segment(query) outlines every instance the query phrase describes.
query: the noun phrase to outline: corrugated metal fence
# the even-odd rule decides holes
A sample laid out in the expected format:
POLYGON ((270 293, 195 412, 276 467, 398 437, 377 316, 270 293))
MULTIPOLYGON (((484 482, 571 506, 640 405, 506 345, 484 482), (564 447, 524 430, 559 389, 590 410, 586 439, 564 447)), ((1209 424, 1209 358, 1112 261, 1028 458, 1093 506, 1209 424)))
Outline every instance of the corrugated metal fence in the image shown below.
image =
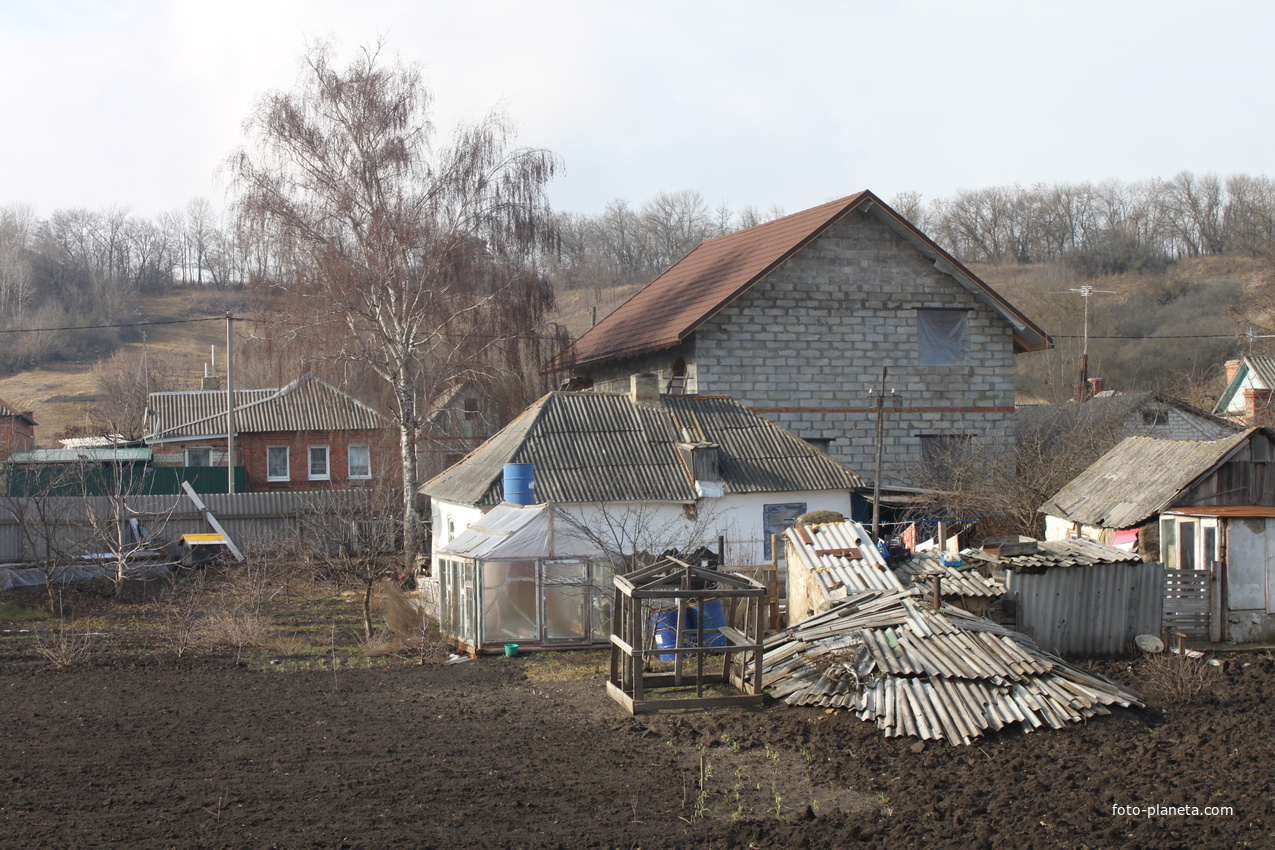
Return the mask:
POLYGON ((1098 655, 1119 655, 1134 651, 1134 638, 1140 634, 1158 635, 1162 630, 1164 595, 1164 571, 1161 563, 1113 563, 1052 569, 1037 573, 1009 573, 1008 586, 1016 602, 1019 627, 1033 636, 1040 647, 1057 654, 1098 655))
MULTIPOLYGON (((130 496, 123 499, 123 511, 117 501, 109 497, 70 498, 54 497, 37 499, 9 498, 0 502, 0 562, 32 561, 45 556, 51 540, 57 551, 80 553, 103 549, 106 538, 118 517, 135 518, 158 543, 184 534, 210 531, 203 516, 186 496, 176 496, 130 496)), ((300 534, 303 517, 315 514, 366 515, 373 494, 364 490, 281 493, 200 494, 201 499, 244 553, 263 548, 280 548, 300 534)))

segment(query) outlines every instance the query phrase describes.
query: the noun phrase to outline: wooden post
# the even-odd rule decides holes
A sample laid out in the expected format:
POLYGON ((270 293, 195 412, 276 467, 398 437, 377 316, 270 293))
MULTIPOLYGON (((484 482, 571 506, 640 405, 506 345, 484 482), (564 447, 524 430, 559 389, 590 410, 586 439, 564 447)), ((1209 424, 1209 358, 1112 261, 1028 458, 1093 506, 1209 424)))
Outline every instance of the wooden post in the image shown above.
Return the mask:
POLYGON ((778 564, 779 560, 778 553, 781 537, 777 534, 772 534, 772 540, 771 544, 772 558, 771 562, 773 571, 772 577, 773 585, 767 580, 768 588, 770 592, 770 607, 769 618, 771 631, 776 632, 780 630, 779 617, 779 569, 778 564))

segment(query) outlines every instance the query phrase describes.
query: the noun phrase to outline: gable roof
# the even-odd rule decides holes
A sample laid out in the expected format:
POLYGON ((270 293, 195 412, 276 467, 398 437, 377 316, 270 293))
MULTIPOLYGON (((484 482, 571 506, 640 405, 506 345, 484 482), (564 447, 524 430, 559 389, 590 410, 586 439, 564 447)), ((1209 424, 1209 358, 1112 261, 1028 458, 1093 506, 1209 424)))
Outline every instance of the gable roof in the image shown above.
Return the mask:
POLYGON ((1228 411, 1235 396, 1247 382, 1258 388, 1275 389, 1275 356, 1267 355, 1244 355, 1241 359, 1240 366, 1219 397, 1213 409, 1214 414, 1228 411))
MULTIPOLYGON (((1113 393, 1093 397, 1082 403, 1071 401, 1060 404, 1029 404, 1016 407, 1019 430, 1065 431, 1083 428, 1093 430, 1120 424, 1122 420, 1135 414, 1155 411, 1159 408, 1172 408, 1201 423, 1231 433, 1243 430, 1243 426, 1178 399, 1153 391, 1113 393)), ((1202 433, 1198 436, 1214 436, 1202 433)))
POLYGON ((863 486, 863 481, 846 467, 731 399, 723 397, 661 396, 658 405, 636 405, 624 394, 553 392, 543 397, 464 460, 422 485, 421 491, 435 498, 467 505, 492 506, 503 501, 503 468, 506 463, 533 463, 537 501, 561 503, 643 501, 694 503, 699 496, 676 447, 680 441, 719 446, 719 467, 726 494, 821 490, 850 490, 863 486))
POLYGON ((0 399, 0 417, 11 417, 23 420, 33 426, 38 425, 33 418, 32 411, 16 411, 12 406, 2 399, 0 399))
POLYGON ((935 265, 998 312, 1012 325, 1015 351, 1047 349, 1052 343, 1046 334, 974 274, 870 192, 862 192, 763 224, 705 241, 576 340, 566 354, 556 359, 550 368, 646 353, 677 345, 717 313, 854 210, 871 215, 892 228, 935 265))
POLYGON ((1247 430, 1217 441, 1185 441, 1138 437, 1127 438, 1070 482, 1038 510, 1043 513, 1092 526, 1110 528, 1126 528, 1138 525, 1170 505, 1177 495, 1223 462, 1230 453, 1248 439, 1256 429, 1247 430))
MULTIPOLYGON (((372 430, 386 427, 390 421, 374 409, 311 374, 307 374, 280 389, 235 390, 235 429, 237 433, 352 430, 372 430)), ((225 436, 226 390, 150 393, 145 419, 146 441, 153 442, 225 436)))

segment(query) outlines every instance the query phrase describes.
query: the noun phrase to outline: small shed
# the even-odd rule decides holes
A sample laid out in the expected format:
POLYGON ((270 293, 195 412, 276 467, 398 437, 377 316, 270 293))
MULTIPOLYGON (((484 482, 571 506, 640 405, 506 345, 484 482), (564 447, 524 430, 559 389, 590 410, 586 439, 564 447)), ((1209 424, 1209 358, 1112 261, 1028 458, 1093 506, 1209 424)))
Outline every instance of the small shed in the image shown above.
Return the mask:
POLYGON ((967 558, 985 563, 993 573, 1005 572, 1006 598, 1012 602, 1018 628, 1032 636, 1040 647, 1057 654, 1119 655, 1134 651, 1134 639, 1140 634, 1160 633, 1163 607, 1163 571, 1159 563, 1142 561, 1137 554, 1090 540, 1074 539, 1057 541, 1027 540, 968 554, 967 558))
POLYGON ((1124 440, 1039 508, 1046 516, 1046 537, 1051 540, 1079 536, 1117 544, 1123 535, 1137 534, 1138 549, 1144 560, 1161 562, 1165 569, 1164 606, 1166 627, 1217 642, 1270 640, 1275 632, 1275 430, 1261 426, 1214 442, 1175 441, 1136 437, 1124 440))
POLYGON ((473 653, 501 651, 506 644, 517 643, 521 649, 580 647, 608 643, 611 631, 612 564, 600 545, 571 521, 560 515, 552 504, 518 505, 504 502, 468 526, 437 553, 436 570, 439 580, 439 617, 441 634, 463 651, 473 653))

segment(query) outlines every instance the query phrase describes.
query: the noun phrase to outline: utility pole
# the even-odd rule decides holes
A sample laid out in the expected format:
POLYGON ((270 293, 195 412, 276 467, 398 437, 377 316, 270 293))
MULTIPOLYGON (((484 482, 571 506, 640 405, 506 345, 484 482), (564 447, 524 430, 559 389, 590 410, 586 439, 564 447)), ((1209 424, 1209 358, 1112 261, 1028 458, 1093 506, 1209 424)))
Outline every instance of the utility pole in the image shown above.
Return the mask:
POLYGON ((873 501, 872 532, 874 546, 880 539, 880 500, 882 465, 883 437, 883 420, 887 367, 882 366, 880 390, 877 395, 876 408, 876 428, 874 474, 873 501))
POLYGON ((226 341, 227 353, 226 357, 227 375, 227 413, 226 417, 227 437, 228 494, 235 494, 235 439, 233 353, 233 317, 229 311, 226 315, 226 341))

